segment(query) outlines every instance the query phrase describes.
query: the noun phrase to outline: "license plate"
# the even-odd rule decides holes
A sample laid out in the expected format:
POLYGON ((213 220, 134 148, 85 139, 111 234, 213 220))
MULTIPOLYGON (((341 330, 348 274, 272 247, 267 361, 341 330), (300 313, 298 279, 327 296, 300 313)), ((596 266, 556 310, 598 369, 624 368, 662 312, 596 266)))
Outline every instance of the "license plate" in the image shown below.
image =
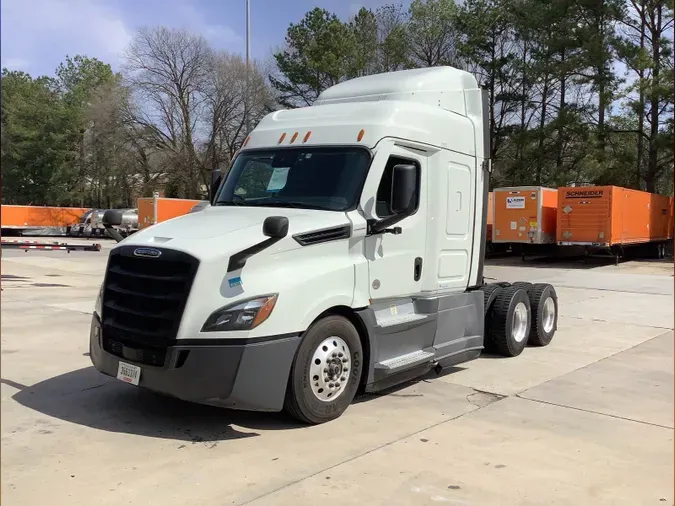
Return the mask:
POLYGON ((137 386, 139 383, 141 372, 141 368, 137 366, 123 362, 119 362, 118 366, 117 379, 137 386))

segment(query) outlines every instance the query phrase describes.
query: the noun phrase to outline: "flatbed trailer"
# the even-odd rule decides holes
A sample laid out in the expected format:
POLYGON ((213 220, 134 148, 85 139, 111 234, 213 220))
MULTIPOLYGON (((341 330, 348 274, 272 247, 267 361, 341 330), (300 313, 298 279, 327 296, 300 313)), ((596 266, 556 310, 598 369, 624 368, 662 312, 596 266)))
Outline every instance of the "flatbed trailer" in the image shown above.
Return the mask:
POLYGON ((0 246, 4 249, 18 249, 27 251, 34 250, 57 250, 70 252, 73 251, 101 251, 102 246, 98 243, 90 244, 78 244, 55 242, 48 242, 28 240, 29 241, 17 240, 0 240, 0 246))

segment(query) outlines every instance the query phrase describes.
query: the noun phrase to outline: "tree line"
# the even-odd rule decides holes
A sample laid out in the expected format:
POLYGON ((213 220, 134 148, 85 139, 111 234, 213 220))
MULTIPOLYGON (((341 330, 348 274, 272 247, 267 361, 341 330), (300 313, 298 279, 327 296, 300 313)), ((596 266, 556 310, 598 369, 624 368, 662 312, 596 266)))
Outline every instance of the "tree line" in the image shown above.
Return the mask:
POLYGON ((362 9, 348 21, 317 7, 289 26, 283 45, 272 53, 269 63, 255 62, 248 68, 240 55, 213 49, 201 35, 164 27, 144 28, 136 33, 116 73, 104 62, 84 56, 67 57, 52 76, 33 77, 24 73, 2 69, 2 153, 3 203, 134 207, 136 198, 162 188, 167 197, 201 198, 211 169, 225 170, 250 129, 270 110, 307 106, 326 88, 353 77, 411 68, 449 65, 469 71, 489 93, 491 152, 493 163, 492 186, 528 185, 613 184, 671 195, 673 190, 673 8, 662 0, 508 0, 414 0, 408 7, 393 3, 374 10, 362 9))
POLYGON ((119 71, 114 73, 109 64, 84 56, 67 57, 52 76, 33 77, 23 72, 2 70, 2 202, 8 204, 93 206, 98 207, 135 207, 137 198, 161 190, 167 197, 202 198, 211 169, 225 169, 247 134, 248 124, 253 125, 276 106, 271 87, 266 82, 265 72, 257 62, 247 67, 241 56, 212 49, 201 35, 163 27, 139 29, 128 48, 119 71))

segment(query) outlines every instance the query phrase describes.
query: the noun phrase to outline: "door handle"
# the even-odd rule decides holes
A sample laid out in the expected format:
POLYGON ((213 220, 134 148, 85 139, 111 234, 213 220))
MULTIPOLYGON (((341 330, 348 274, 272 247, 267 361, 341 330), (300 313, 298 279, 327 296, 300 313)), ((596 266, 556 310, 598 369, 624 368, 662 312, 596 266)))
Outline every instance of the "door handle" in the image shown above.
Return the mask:
POLYGON ((421 257, 416 257, 414 263, 414 281, 419 281, 421 277, 423 261, 421 257))

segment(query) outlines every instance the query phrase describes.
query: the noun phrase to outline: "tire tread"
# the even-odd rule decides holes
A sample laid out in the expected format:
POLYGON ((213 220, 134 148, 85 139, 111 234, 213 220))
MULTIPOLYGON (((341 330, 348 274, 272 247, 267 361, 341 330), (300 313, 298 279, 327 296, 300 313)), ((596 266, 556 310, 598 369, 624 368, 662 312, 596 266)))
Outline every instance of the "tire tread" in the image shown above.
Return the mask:
MULTIPOLYGON (((360 343, 360 338, 357 330, 351 322, 345 317, 338 315, 330 315, 315 322, 305 333, 292 364, 288 380, 286 396, 284 402, 284 411, 289 415, 304 423, 313 425, 327 422, 339 417, 347 408, 351 403, 356 393, 356 390, 344 409, 331 416, 313 416, 305 407, 304 409, 299 400, 303 394, 302 389, 297 389, 295 383, 297 372, 297 368, 303 369, 304 365, 297 360, 307 338, 313 339, 317 332, 321 332, 323 327, 329 327, 336 324, 344 325, 347 333, 352 333, 360 343)), ((337 401, 344 402, 342 395, 337 401)), ((352 362, 352 370, 355 367, 352 362)), ((363 372, 362 365, 360 375, 363 372)), ((362 350, 359 350, 362 356, 362 350)))
POLYGON ((518 292, 523 291, 527 295, 526 291, 519 287, 512 285, 500 292, 494 302, 493 307, 491 321, 491 342, 495 347, 499 354, 509 357, 518 356, 527 343, 526 339, 524 344, 514 349, 511 343, 509 328, 509 311, 512 300, 518 292))
MULTIPOLYGON (((543 302, 542 297, 545 292, 550 288, 556 305, 556 320, 557 318, 557 295, 554 288, 550 285, 545 283, 537 283, 532 286, 528 293, 532 310, 532 323, 528 340, 528 344, 536 346, 545 346, 549 344, 553 336, 552 334, 551 339, 545 339, 539 332, 541 319, 539 308, 543 302)), ((553 334, 555 333, 555 327, 554 325, 553 334)))

